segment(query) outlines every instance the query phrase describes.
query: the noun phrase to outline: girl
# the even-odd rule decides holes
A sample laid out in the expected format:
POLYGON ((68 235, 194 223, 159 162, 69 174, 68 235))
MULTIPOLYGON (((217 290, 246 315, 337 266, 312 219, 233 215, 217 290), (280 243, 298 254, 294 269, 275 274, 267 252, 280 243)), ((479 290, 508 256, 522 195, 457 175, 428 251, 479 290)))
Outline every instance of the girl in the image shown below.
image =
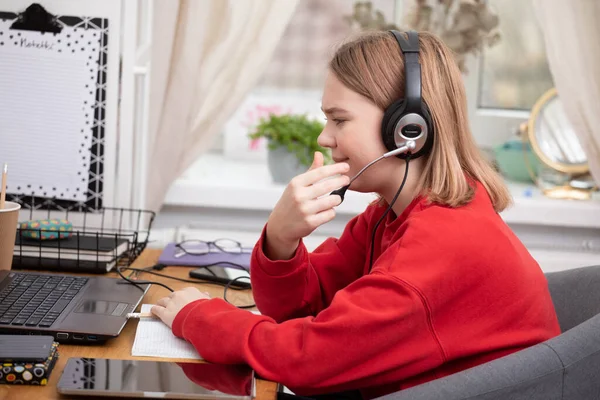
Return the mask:
POLYGON ((331 150, 335 164, 323 166, 323 156, 316 152, 311 170, 292 179, 273 210, 252 255, 251 276, 255 301, 262 315, 255 315, 189 288, 160 300, 153 310, 179 336, 191 342, 208 362, 221 363, 248 363, 261 377, 282 383, 303 396, 360 389, 363 398, 372 398, 432 380, 501 357, 558 335, 560 330, 544 276, 532 256, 497 214, 510 204, 509 194, 501 179, 481 156, 470 133, 462 77, 450 51, 437 37, 427 33, 418 34, 418 52, 400 48, 401 39, 388 31, 362 34, 341 46, 331 60, 321 104, 328 120, 318 142, 331 150), (433 141, 417 150, 426 152, 422 157, 405 160, 391 156, 371 166, 351 184, 354 191, 379 193, 380 199, 348 223, 340 239, 329 238, 310 254, 301 240, 319 226, 333 219, 341 197, 327 193, 346 184, 366 165, 388 151, 390 138, 386 123, 393 102, 414 93, 414 72, 405 72, 405 60, 421 64, 422 99, 430 114, 430 127, 416 122, 402 132, 412 136, 411 128, 428 129, 433 141))

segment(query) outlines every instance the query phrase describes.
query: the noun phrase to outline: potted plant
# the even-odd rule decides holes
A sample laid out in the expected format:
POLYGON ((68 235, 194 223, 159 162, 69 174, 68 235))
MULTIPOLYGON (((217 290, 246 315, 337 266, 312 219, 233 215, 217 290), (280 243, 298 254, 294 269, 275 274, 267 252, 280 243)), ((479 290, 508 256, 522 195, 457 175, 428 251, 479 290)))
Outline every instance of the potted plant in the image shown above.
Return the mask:
POLYGON ((261 118, 258 124, 248 136, 254 140, 261 138, 266 138, 268 142, 268 166, 274 182, 282 184, 286 184, 295 176, 306 171, 311 165, 314 152, 319 151, 323 152, 325 164, 331 163, 331 156, 327 150, 318 145, 317 139, 324 127, 322 122, 308 118, 306 114, 287 114, 279 115, 271 114, 266 118, 261 118))

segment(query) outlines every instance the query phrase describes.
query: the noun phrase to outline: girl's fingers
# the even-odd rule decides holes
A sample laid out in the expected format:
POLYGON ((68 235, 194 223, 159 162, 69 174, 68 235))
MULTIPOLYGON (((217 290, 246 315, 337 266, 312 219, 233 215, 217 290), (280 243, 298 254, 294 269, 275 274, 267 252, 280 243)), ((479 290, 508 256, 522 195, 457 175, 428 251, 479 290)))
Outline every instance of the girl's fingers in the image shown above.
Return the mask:
POLYGON ((305 187, 312 185, 319 181, 332 176, 345 173, 349 170, 349 165, 346 163, 338 163, 336 164, 327 165, 310 170, 305 173, 298 176, 293 179, 297 185, 305 187))
POLYGON ((334 190, 344 186, 348 184, 351 178, 343 175, 328 179, 318 182, 311 186, 307 188, 307 199, 314 199, 327 194, 334 190))
POLYGON ((154 305, 151 309, 151 313, 159 317, 160 319, 165 314, 163 313, 167 310, 162 306, 154 305))
POLYGON ((317 151, 317 152, 314 153, 314 156, 312 164, 309 169, 309 171, 320 167, 323 166, 324 162, 324 158, 322 153, 317 151))
POLYGON ((312 216, 319 213, 333 208, 341 203, 341 199, 340 196, 324 196, 324 197, 317 199, 307 201, 304 211, 306 215, 312 216))
POLYGON ((156 303, 156 304, 161 306, 165 308, 170 300, 170 298, 166 297, 159 299, 156 303))
MULTIPOLYGON (((324 224, 334 219, 336 214, 334 208, 330 208, 326 210, 310 216, 308 220, 309 224, 315 229, 319 226, 324 224)), ((330 196, 333 197, 340 197, 338 196, 330 196)))

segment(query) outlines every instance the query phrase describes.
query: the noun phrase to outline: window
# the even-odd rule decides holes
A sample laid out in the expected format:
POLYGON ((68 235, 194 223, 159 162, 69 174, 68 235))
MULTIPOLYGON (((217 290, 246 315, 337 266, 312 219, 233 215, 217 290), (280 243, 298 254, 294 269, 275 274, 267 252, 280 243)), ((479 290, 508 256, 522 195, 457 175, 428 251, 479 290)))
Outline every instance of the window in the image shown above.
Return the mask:
POLYGON ((553 86, 552 77, 548 67, 542 33, 536 21, 533 6, 530 1, 513 0, 489 0, 498 13, 501 33, 501 41, 492 47, 486 48, 481 57, 480 82, 478 97, 478 108, 530 110, 541 95, 553 86))
POLYGON ((502 39, 495 46, 483 49, 481 57, 471 57, 468 67, 470 72, 465 78, 470 121, 473 134, 479 146, 485 150, 489 150, 505 141, 516 133, 520 124, 528 119, 530 111, 536 101, 545 91, 554 85, 547 63, 542 33, 537 21, 531 1, 507 0, 488 0, 499 14, 499 28, 502 39))
MULTIPOLYGON (((248 127, 254 124, 261 116, 265 116, 270 112, 293 112, 306 113, 315 118, 323 118, 320 108, 321 95, 327 72, 327 64, 337 45, 351 33, 351 28, 345 17, 354 13, 354 6, 361 1, 339 0, 300 0, 266 70, 255 87, 226 125, 222 137, 222 141, 215 146, 228 157, 245 160, 257 160, 266 158, 264 148, 258 148, 247 140, 248 127)), ((373 9, 381 11, 387 23, 393 23, 395 19, 396 4, 401 0, 371 0, 373 9)))
MULTIPOLYGON (((245 160, 264 160, 266 156, 260 148, 252 148, 247 138, 248 128, 256 122, 258 118, 271 112, 306 112, 312 116, 321 118, 320 99, 326 74, 326 65, 335 47, 352 31, 344 17, 353 14, 355 4, 361 1, 339 0, 300 0, 266 70, 253 90, 227 124, 215 148, 230 158, 245 160)), ((539 96, 554 85, 547 64, 542 33, 537 23, 531 3, 517 0, 488 0, 499 14, 501 39, 495 46, 485 48, 480 56, 470 55, 468 59, 468 73, 465 77, 470 120, 473 133, 480 147, 487 150, 503 142, 516 131, 520 123, 527 119, 529 111, 539 96)), ((398 23, 405 11, 410 12, 416 0, 372 0, 373 8, 381 11, 386 21, 398 23)), ((437 2, 431 1, 431 5, 440 6, 437 2)))
MULTIPOLYGON (((321 91, 325 80, 327 64, 337 44, 341 42, 351 31, 350 27, 345 17, 353 13, 355 1, 341 0, 300 0, 293 17, 290 21, 267 70, 257 86, 258 89, 273 88, 280 90, 311 90, 321 91)), ((388 22, 394 22, 395 0, 372 0, 373 8, 381 11, 388 22)))

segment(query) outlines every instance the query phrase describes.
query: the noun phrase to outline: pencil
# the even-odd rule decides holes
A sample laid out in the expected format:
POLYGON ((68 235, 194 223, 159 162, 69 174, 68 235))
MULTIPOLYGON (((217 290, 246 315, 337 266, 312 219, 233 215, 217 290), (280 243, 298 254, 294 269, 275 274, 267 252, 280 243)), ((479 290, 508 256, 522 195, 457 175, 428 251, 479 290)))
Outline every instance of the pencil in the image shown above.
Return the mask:
POLYGON ((5 162, 3 169, 2 176, 2 180, 0 194, 0 209, 4 209, 5 207, 6 190, 7 170, 7 165, 5 162))
POLYGON ((155 317, 155 315, 151 313, 127 313, 126 317, 129 319, 130 318, 150 318, 155 317))

